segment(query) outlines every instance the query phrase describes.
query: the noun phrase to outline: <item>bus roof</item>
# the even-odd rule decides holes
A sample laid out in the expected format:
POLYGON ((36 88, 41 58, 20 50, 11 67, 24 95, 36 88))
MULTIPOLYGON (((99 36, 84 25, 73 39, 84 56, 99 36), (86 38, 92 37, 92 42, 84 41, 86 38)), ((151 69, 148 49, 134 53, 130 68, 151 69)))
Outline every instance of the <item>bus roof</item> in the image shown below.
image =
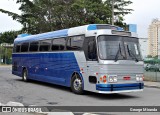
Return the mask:
POLYGON ((76 33, 77 35, 84 34, 85 34, 86 31, 89 31, 101 29, 111 29, 118 30, 122 31, 123 29, 120 27, 107 24, 90 24, 88 25, 80 26, 67 29, 66 29, 55 31, 45 33, 33 35, 25 34, 18 35, 18 36, 14 41, 15 44, 27 42, 37 41, 38 40, 42 40, 54 38, 64 37, 71 36, 71 34, 76 33))
POLYGON ((61 30, 49 32, 40 34, 33 35, 29 35, 24 37, 19 37, 14 40, 14 43, 18 44, 16 43, 28 42, 40 40, 52 38, 62 37, 66 37, 68 34, 68 29, 63 29, 65 30, 61 30))

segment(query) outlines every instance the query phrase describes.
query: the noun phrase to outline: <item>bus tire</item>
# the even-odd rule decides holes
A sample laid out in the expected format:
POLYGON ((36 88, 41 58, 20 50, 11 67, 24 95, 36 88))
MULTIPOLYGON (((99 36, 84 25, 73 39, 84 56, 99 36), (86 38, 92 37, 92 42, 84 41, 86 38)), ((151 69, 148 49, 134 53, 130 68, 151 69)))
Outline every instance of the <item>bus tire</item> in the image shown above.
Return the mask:
POLYGON ((71 88, 72 92, 76 93, 77 94, 83 94, 84 93, 83 89, 82 85, 83 87, 82 83, 82 80, 80 76, 79 75, 75 73, 72 78, 71 81, 71 88))
POLYGON ((28 73, 26 69, 23 69, 22 78, 23 81, 27 82, 28 80, 28 73))

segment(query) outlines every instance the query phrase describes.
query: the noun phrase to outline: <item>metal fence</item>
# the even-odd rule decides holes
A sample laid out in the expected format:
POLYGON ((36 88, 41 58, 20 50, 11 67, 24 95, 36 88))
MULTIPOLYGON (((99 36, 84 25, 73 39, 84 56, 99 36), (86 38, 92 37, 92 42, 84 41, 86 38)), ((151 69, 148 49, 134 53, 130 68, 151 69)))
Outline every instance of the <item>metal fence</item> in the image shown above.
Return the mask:
POLYGON ((151 81, 160 82, 160 72, 146 72, 145 70, 144 74, 146 82, 147 81, 151 81))
POLYGON ((156 60, 157 61, 150 61, 150 63, 145 63, 144 66, 144 74, 145 80, 150 81, 160 82, 160 61, 156 60))

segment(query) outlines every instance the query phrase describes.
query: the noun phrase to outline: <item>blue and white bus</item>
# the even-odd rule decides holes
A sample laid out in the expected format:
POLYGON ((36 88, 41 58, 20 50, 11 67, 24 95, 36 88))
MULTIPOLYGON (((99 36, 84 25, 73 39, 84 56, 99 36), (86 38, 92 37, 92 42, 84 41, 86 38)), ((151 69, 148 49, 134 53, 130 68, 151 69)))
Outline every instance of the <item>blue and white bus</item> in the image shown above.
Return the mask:
POLYGON ((73 92, 78 94, 82 94, 84 90, 93 92, 102 93, 119 93, 124 92, 143 91, 144 86, 143 79, 143 61, 141 55, 137 34, 135 33, 124 31, 120 27, 104 24, 92 24, 66 29, 45 33, 34 35, 30 35, 24 34, 20 35, 15 39, 12 57, 13 61, 12 62, 13 66, 12 73, 16 75, 21 77, 25 81, 31 80, 30 79, 49 83, 54 84, 66 86, 71 88, 73 92))

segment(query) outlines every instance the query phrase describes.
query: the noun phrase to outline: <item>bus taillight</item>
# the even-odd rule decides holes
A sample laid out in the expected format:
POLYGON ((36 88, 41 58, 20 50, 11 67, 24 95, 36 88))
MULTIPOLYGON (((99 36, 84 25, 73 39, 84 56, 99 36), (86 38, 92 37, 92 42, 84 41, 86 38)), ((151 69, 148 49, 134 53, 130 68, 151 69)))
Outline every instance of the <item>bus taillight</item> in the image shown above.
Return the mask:
POLYGON ((105 74, 103 77, 103 82, 106 83, 107 82, 107 78, 105 74))
POLYGON ((142 79, 144 82, 144 76, 143 74, 142 79))
POLYGON ((101 77, 100 76, 100 81, 106 83, 107 81, 107 76, 105 75, 101 77))

